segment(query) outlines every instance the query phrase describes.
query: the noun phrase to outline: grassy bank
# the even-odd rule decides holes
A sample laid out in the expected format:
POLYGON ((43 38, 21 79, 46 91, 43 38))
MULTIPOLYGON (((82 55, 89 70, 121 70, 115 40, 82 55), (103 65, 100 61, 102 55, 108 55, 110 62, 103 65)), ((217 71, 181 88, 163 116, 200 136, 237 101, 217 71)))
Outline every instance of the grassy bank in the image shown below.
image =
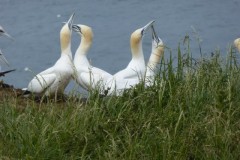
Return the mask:
POLYGON ((133 89, 126 91, 122 97, 113 97, 99 98, 96 93, 92 93, 86 103, 71 97, 67 102, 61 102, 57 103, 50 101, 42 103, 38 103, 31 100, 26 100, 23 104, 22 99, 14 97, 6 97, 0 103, 0 159, 46 159, 240 159, 240 70, 235 51, 230 48, 228 55, 222 57, 217 50, 208 57, 202 57, 196 60, 191 57, 191 51, 189 47, 189 42, 188 38, 186 44, 180 47, 177 52, 171 53, 171 49, 166 49, 165 56, 161 63, 159 75, 157 77, 154 86, 146 89, 141 84, 133 89))

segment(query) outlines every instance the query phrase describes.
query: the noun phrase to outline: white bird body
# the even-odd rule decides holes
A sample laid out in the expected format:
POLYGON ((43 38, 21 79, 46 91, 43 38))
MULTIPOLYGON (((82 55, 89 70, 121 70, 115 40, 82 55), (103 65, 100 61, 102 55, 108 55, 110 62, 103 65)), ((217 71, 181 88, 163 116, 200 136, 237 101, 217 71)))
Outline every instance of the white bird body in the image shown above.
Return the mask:
POLYGON ((164 46, 163 42, 157 35, 155 31, 153 25, 152 28, 152 49, 151 54, 149 60, 147 64, 145 80, 145 86, 152 86, 154 82, 154 80, 156 73, 157 67, 160 62, 162 55, 163 57, 164 51, 164 46))
POLYGON ((70 80, 73 73, 73 69, 72 60, 71 56, 66 55, 62 55, 59 60, 55 63, 55 65, 48 69, 44 71, 43 71, 34 77, 30 82, 28 86, 28 91, 29 91, 36 94, 40 94, 44 92, 45 92, 45 95, 49 96, 53 94, 59 94, 63 93, 70 80))
POLYGON ((92 30, 89 26, 83 25, 77 24, 79 25, 73 25, 73 30, 78 33, 81 37, 80 45, 76 51, 74 59, 74 64, 76 71, 75 79, 78 84, 85 89, 89 91, 92 89, 100 89, 100 88, 105 86, 107 79, 111 78, 112 76, 111 74, 99 68, 95 67, 92 66, 89 62, 87 58, 87 54, 92 44, 93 34, 92 30))
POLYGON ((104 91, 106 92, 107 90, 107 95, 112 95, 121 96, 125 89, 128 89, 135 86, 136 85, 140 83, 139 79, 135 78, 121 79, 117 79, 113 78, 109 80, 108 81, 107 86, 109 86, 104 88, 108 89, 104 91))
POLYGON ((119 95, 121 94, 122 90, 129 88, 136 85, 137 84, 144 79, 146 68, 143 52, 142 47, 142 38, 144 35, 147 29, 151 26, 154 21, 151 21, 145 26, 141 28, 136 30, 131 34, 130 43, 132 55, 132 58, 126 68, 114 74, 113 78, 109 79, 107 83, 108 93, 108 95, 114 94, 119 95))
POLYGON ((114 78, 118 80, 123 79, 137 79, 139 80, 143 78, 145 71, 145 62, 144 57, 142 52, 140 52, 140 57, 136 58, 134 56, 128 65, 125 69, 118 72, 119 73, 114 74, 114 78))
POLYGON ((61 94, 65 91, 64 90, 69 82, 74 71, 73 68, 72 58, 71 45, 71 34, 72 24, 74 13, 70 18, 68 22, 62 28, 60 32, 61 54, 60 58, 57 61, 54 66, 51 67, 41 72, 32 79, 29 84, 27 90, 31 92, 36 95, 44 95, 49 96, 54 95, 61 94))
POLYGON ((240 52, 240 38, 234 40, 234 44, 238 51, 240 52))

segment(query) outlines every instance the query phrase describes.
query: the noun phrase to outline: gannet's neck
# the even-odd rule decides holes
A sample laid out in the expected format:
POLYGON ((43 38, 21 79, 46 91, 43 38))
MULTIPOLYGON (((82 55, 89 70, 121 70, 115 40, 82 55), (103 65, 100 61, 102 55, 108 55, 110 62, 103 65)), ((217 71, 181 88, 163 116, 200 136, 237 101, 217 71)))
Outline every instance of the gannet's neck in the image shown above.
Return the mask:
POLYGON ((75 67, 78 69, 79 68, 81 70, 84 68, 81 66, 88 67, 90 66, 90 64, 85 54, 75 54, 73 64, 74 62, 75 67))
POLYGON ((164 48, 163 44, 161 44, 157 46, 153 46, 152 50, 147 66, 151 68, 152 69, 157 68, 155 67, 159 64, 160 60, 164 53, 164 48))
POLYGON ((85 65, 83 66, 89 67, 90 65, 89 60, 88 62, 87 56, 86 56, 91 46, 92 42, 87 39, 86 38, 82 36, 81 39, 80 44, 77 50, 76 51, 74 58, 74 64, 79 67, 80 66, 85 65))
POLYGON ((77 50, 76 51, 74 59, 74 64, 78 66, 84 65, 85 66, 90 66, 90 64, 87 58, 87 54, 89 50, 90 49, 92 44, 93 34, 91 28, 87 26, 83 25, 79 25, 79 26, 81 29, 81 31, 79 32, 77 32, 81 38, 80 44, 77 50))
POLYGON ((76 28, 77 33, 78 33, 81 38, 80 44, 77 50, 77 54, 82 54, 86 55, 91 47, 93 38, 93 33, 91 27, 84 25, 80 25, 79 23, 78 28, 76 28))
POLYGON ((140 30, 136 30, 136 31, 132 33, 130 40, 131 50, 132 54, 132 58, 135 59, 144 58, 143 54, 142 45, 142 36, 140 30))
POLYGON ((92 43, 92 40, 83 36, 81 36, 81 41, 76 53, 79 54, 87 55, 88 52, 91 47, 92 43))
POLYGON ((64 25, 61 30, 60 33, 60 38, 61 50, 62 54, 71 54, 71 31, 69 30, 67 25, 64 25))

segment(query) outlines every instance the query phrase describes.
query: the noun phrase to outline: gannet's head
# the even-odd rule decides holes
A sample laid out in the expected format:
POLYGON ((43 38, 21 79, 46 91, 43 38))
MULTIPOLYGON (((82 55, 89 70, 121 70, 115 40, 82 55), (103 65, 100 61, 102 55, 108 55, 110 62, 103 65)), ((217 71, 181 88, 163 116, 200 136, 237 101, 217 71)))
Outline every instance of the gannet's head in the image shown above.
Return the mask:
POLYGON ((163 41, 158 37, 157 33, 156 33, 153 25, 151 25, 152 37, 152 52, 155 52, 157 54, 162 54, 164 50, 163 41))
POLYGON ((133 50, 133 54, 135 52, 138 52, 139 46, 141 42, 142 38, 145 34, 148 29, 155 21, 152 21, 150 22, 146 25, 145 26, 134 31, 131 35, 130 41, 131 47, 131 49, 133 50))
POLYGON ((62 28, 60 32, 60 36, 61 46, 62 50, 64 50, 69 46, 71 39, 72 28, 74 13, 73 13, 67 22, 62 28))
POLYGON ((234 45, 238 50, 240 53, 240 38, 239 38, 235 40, 234 41, 234 45))
POLYGON ((9 63, 8 62, 4 56, 1 50, 0 51, 0 60, 5 63, 5 64, 9 66, 9 63))
POLYGON ((12 40, 14 39, 4 30, 2 26, 0 26, 0 36, 6 36, 6 37, 11 39, 12 40))
POLYGON ((79 34, 85 41, 85 42, 90 43, 92 42, 93 37, 93 33, 91 27, 90 27, 86 25, 78 24, 74 24, 72 27, 73 31, 79 34))

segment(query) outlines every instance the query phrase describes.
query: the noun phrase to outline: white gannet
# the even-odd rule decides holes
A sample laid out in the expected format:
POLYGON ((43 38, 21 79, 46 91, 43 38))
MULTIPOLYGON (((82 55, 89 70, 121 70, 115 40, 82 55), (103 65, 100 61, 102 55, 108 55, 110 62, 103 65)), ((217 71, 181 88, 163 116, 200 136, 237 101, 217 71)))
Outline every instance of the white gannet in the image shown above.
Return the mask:
POLYGON ((81 39, 80 44, 77 50, 76 51, 74 58, 74 64, 76 71, 75 75, 74 76, 76 81, 80 86, 89 91, 92 89, 100 89, 100 87, 104 87, 107 80, 108 79, 112 77, 113 76, 109 73, 101 69, 92 66, 89 62, 87 58, 87 54, 92 44, 93 37, 93 33, 91 28, 89 26, 78 24, 79 25, 74 25, 72 26, 74 31, 80 35, 81 39))
POLYGON ((238 38, 234 40, 234 45, 240 53, 240 38, 238 38))
POLYGON ((160 60, 164 53, 164 46, 163 42, 158 36, 155 31, 153 24, 151 27, 152 31, 152 49, 151 54, 149 60, 147 64, 146 73, 145 82, 145 86, 149 86, 153 85, 155 75, 156 75, 157 66, 160 62, 160 60))
POLYGON ((108 93, 108 95, 115 93, 113 92, 118 92, 117 95, 119 95, 122 90, 129 88, 139 83, 144 77, 146 68, 142 47, 142 39, 147 29, 155 22, 153 21, 152 21, 148 23, 148 24, 141 28, 136 30, 131 34, 130 41, 131 50, 132 54, 132 58, 127 67, 124 69, 114 74, 113 78, 109 79, 107 83, 108 93))
POLYGON ((60 32, 60 36, 61 54, 60 58, 57 61, 54 66, 43 71, 34 77, 30 82, 28 86, 27 91, 29 91, 35 95, 44 95, 49 96, 54 95, 63 94, 64 91, 66 87, 69 82, 74 71, 73 68, 72 58, 71 45, 72 26, 74 14, 72 14, 68 21, 62 28, 60 32))

